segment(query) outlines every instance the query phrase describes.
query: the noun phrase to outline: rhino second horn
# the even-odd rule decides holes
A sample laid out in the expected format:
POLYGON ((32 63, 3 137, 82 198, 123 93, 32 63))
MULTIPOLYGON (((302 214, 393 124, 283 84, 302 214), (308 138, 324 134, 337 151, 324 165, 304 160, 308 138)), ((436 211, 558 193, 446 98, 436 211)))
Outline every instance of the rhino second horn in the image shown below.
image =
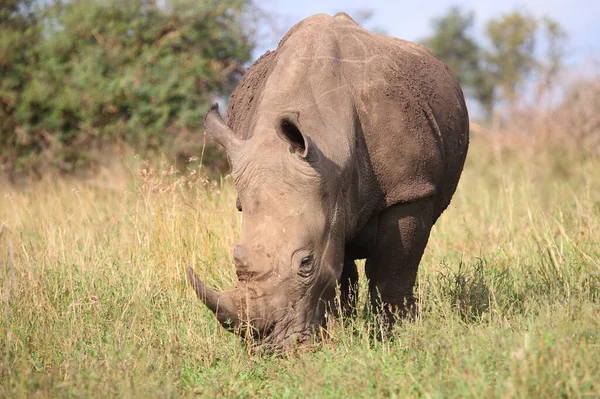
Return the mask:
POLYGON ((197 296, 215 315, 220 323, 228 330, 234 330, 239 324, 239 320, 236 307, 232 297, 227 293, 219 293, 206 286, 206 285, 193 270, 190 266, 186 266, 186 271, 187 277, 197 296))
POLYGON ((219 108, 217 103, 215 102, 207 112, 204 118, 204 126, 207 133, 221 145, 225 148, 230 159, 233 162, 239 153, 243 142, 227 125, 223 120, 219 112, 219 108))

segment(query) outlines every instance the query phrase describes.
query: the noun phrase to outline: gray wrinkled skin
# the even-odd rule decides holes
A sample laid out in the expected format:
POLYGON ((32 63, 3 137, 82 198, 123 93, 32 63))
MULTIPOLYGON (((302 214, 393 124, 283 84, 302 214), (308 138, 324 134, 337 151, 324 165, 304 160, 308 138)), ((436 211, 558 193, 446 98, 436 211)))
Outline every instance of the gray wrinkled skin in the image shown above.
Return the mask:
POLYGON ((391 324, 394 316, 412 310, 414 302, 413 290, 418 266, 434 223, 449 204, 460 177, 468 147, 468 116, 463 94, 453 74, 439 59, 417 44, 370 32, 342 13, 332 17, 322 14, 307 18, 293 27, 274 52, 267 53, 250 68, 233 94, 225 124, 214 106, 205 117, 206 132, 226 148, 238 194, 238 207, 242 212, 242 231, 233 253, 239 282, 232 290, 220 294, 210 289, 188 267, 188 277, 196 292, 227 329, 255 338, 256 343, 282 349, 308 341, 315 329, 324 324, 325 314, 335 295, 336 284, 340 284, 342 309, 352 311, 358 277, 354 260, 365 258, 372 304, 391 324))

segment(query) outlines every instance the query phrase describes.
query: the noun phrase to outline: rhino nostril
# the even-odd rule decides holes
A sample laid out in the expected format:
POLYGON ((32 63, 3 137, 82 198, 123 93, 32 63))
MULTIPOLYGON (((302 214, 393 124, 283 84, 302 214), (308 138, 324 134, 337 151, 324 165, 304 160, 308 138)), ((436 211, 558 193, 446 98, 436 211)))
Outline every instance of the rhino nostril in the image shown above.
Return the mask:
POLYGON ((238 244, 234 246, 233 255, 234 261, 235 261, 237 265, 247 267, 248 265, 248 258, 247 253, 244 247, 243 246, 238 244))

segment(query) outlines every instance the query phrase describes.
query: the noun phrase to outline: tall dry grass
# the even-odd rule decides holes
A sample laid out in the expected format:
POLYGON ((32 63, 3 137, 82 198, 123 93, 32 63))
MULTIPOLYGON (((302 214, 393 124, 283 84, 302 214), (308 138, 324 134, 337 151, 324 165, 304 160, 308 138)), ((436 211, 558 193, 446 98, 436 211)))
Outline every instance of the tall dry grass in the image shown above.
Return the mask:
POLYGON ((461 183, 452 204, 434 228, 419 274, 417 290, 421 312, 416 320, 396 327, 393 340, 372 341, 373 320, 368 313, 333 325, 322 345, 279 357, 251 354, 237 338, 223 331, 186 285, 184 267, 191 263, 213 288, 230 288, 236 279, 230 255, 242 219, 235 209, 235 190, 230 180, 208 181, 200 170, 181 176, 168 167, 153 169, 148 163, 127 164, 126 172, 109 172, 101 179, 82 181, 50 178, 24 189, 2 184, 0 199, 0 280, 3 314, 0 332, 2 362, 0 396, 147 396, 338 397, 342 395, 404 397, 600 397, 600 246, 600 159, 568 146, 558 146, 548 140, 532 140, 544 132, 475 132, 461 183))

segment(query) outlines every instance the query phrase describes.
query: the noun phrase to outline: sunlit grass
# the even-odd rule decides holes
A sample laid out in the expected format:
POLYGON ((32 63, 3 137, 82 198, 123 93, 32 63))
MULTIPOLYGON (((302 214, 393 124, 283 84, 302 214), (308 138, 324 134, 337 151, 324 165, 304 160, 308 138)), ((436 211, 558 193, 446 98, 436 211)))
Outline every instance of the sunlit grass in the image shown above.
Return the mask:
POLYGON ((372 324, 368 314, 334 324, 321 346, 304 348, 281 357, 251 354, 238 338, 222 330, 186 284, 184 268, 189 264, 214 288, 227 289, 236 281, 231 256, 241 218, 235 207, 235 191, 230 181, 208 182, 197 173, 184 178, 142 167, 142 175, 124 173, 94 181, 48 180, 21 190, 3 183, 0 193, 0 285, 2 299, 0 396, 164 396, 189 395, 259 397, 423 396, 430 397, 600 397, 600 160, 569 154, 528 154, 511 151, 493 151, 487 143, 474 140, 459 188, 450 207, 435 226, 420 269, 417 291, 421 310, 416 320, 397 327, 392 340, 372 341, 372 324))

